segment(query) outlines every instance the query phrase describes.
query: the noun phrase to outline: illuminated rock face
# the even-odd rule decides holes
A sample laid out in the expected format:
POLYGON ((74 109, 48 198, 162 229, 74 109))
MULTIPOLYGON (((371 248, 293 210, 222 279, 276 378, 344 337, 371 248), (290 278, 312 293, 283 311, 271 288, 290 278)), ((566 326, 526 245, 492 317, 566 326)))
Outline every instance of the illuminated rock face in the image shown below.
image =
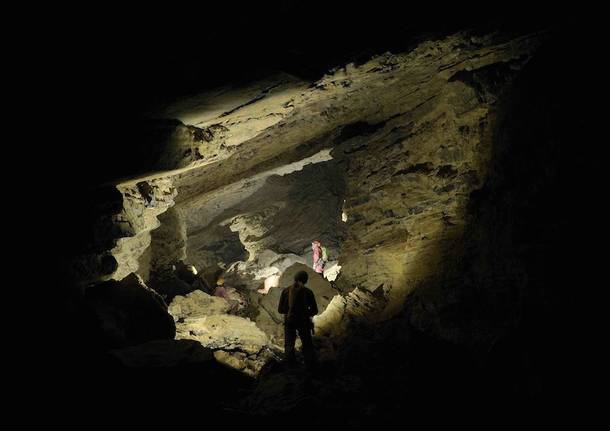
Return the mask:
POLYGON ((222 314, 226 314, 229 310, 229 304, 225 299, 218 297, 209 295, 199 290, 196 290, 184 296, 176 296, 169 306, 168 311, 176 321, 181 321, 187 318, 192 318, 201 317, 209 315, 222 314))
MULTIPOLYGON (((369 303, 371 308, 368 319, 385 319, 401 311, 408 295, 422 285, 445 284, 439 270, 457 258, 456 252, 464 241, 464 227, 467 222, 467 208, 472 193, 483 185, 487 177, 496 112, 492 102, 496 94, 481 93, 459 80, 450 80, 434 97, 412 110, 372 126, 360 125, 361 130, 370 130, 364 136, 359 132, 334 151, 337 157, 345 160, 347 182, 345 212, 349 215, 346 225, 347 236, 341 248, 340 261, 342 269, 338 282, 341 289, 349 292, 356 286, 363 291, 353 304, 369 303), (364 292, 377 293, 367 300, 364 292)), ((496 71, 507 81, 514 75, 509 66, 503 65, 496 71)), ((362 307, 352 307, 348 295, 347 314, 361 315, 362 307)), ((441 334, 450 338, 454 334, 441 334)), ((414 321, 418 326, 423 322, 414 321)))
POLYGON ((267 362, 278 357, 279 350, 271 344, 266 334, 257 327, 255 323, 247 319, 237 316, 225 314, 215 314, 201 317, 187 317, 183 322, 177 323, 177 329, 176 338, 181 339, 190 339, 198 341, 205 347, 212 349, 215 357, 218 361, 251 376, 256 375, 267 362))
POLYGON ((223 298, 208 295, 198 289, 185 296, 176 296, 169 306, 168 311, 176 322, 176 338, 184 340, 192 339, 200 342, 203 346, 212 350, 218 361, 251 376, 256 375, 267 361, 276 358, 279 348, 273 344, 267 335, 253 322, 246 318, 229 314, 229 303, 223 298))

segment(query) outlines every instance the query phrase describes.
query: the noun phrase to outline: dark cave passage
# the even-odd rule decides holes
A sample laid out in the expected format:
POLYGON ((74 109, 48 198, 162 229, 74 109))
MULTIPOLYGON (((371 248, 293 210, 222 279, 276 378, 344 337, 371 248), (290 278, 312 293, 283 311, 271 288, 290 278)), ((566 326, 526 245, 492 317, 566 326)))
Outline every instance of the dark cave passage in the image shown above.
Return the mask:
POLYGON ((375 425, 377 419, 404 415, 405 408, 519 411, 556 404, 566 381, 558 378, 573 352, 565 339, 581 339, 565 311, 575 288, 590 280, 581 268, 597 266, 587 238, 576 233, 591 221, 579 202, 595 202, 600 195, 600 171, 591 169, 586 90, 572 84, 586 82, 580 60, 558 67, 555 61, 577 42, 555 28, 527 29, 419 34, 408 47, 347 63, 316 78, 286 70, 206 88, 200 93, 181 93, 156 107, 141 127, 142 164, 82 193, 74 229, 83 234, 66 241, 58 263, 65 304, 65 368, 83 371, 92 387, 130 387, 117 397, 125 400, 166 387, 178 393, 197 387, 207 410, 239 422, 270 418, 310 419, 316 425, 375 425), (306 271, 320 312, 312 319, 318 367, 314 373, 300 365, 293 369, 283 363, 284 317, 277 310, 282 290, 292 285, 297 271, 306 271), (313 270, 312 241, 322 243, 328 258, 322 275, 313 270))

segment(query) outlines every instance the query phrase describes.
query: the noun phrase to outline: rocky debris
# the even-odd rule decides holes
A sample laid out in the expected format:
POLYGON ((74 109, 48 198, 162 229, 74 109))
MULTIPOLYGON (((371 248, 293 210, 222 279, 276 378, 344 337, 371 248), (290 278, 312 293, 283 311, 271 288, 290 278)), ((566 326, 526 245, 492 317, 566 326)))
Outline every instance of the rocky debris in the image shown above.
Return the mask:
POLYGON ((223 314, 187 318, 177 324, 177 338, 197 340, 205 347, 212 349, 217 360, 233 368, 252 376, 256 375, 265 364, 280 352, 278 348, 270 343, 269 339, 264 332, 259 329, 254 322, 238 316, 223 314))
POLYGON ((119 282, 112 280, 88 287, 85 293, 84 300, 95 324, 97 334, 91 334, 92 337, 99 336, 101 344, 111 347, 121 347, 134 345, 154 340, 173 339, 176 332, 174 321, 167 311, 167 306, 159 295, 153 290, 147 287, 139 276, 132 274, 119 282))
POLYGON ((199 365, 204 364, 210 361, 214 361, 214 356, 212 350, 205 348, 199 342, 192 340, 157 340, 121 349, 110 350, 109 355, 116 360, 123 366, 131 368, 157 368, 161 367, 166 368, 199 365))
POLYGON ((228 313, 230 306, 228 302, 223 298, 209 295, 199 290, 196 290, 184 296, 176 296, 168 307, 168 311, 173 317, 176 322, 181 322, 188 318, 197 318, 201 317, 228 313))

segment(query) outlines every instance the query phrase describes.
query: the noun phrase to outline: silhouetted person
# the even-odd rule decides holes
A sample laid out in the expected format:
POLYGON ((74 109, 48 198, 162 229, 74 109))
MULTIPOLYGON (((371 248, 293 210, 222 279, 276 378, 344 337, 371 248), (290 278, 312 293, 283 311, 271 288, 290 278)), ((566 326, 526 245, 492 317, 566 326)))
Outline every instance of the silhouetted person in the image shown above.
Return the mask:
POLYGON ((312 317, 318 313, 318 310, 314 294, 310 289, 305 286, 308 279, 308 274, 304 271, 300 271, 295 276, 295 283, 282 291, 278 307, 278 312, 285 315, 284 328, 285 326, 285 359, 287 363, 291 364, 295 362, 295 346, 297 331, 303 346, 303 353, 306 365, 309 369, 315 365, 315 354, 312 339, 313 326, 312 317))

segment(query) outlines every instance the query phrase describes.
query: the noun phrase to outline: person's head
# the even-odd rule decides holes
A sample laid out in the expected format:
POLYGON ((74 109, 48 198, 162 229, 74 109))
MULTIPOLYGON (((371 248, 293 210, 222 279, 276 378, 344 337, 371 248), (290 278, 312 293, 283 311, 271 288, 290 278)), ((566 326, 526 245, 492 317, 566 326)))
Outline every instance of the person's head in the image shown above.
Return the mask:
POLYGON ((216 284, 220 286, 224 285, 225 281, 224 277, 223 276, 219 276, 221 277, 218 277, 216 284))
POLYGON ((294 280, 296 282, 304 285, 308 280, 308 276, 307 272, 303 271, 299 271, 295 276, 294 280))

